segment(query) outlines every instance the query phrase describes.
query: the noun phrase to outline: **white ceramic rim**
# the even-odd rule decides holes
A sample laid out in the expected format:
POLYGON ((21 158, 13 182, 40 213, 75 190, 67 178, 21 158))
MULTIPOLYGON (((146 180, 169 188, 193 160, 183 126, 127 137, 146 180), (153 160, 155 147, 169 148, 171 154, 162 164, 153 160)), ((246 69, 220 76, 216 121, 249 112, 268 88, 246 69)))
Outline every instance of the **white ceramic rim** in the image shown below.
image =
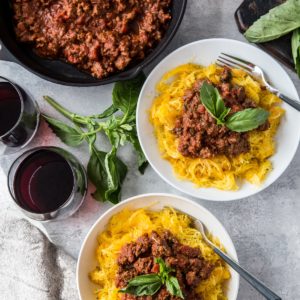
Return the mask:
MULTIPOLYGON (((267 53, 261 49, 251 44, 236 40, 232 39, 220 38, 213 38, 209 39, 205 39, 192 42, 185 45, 175 50, 165 57, 151 72, 147 78, 140 93, 137 106, 136 115, 137 128, 137 132, 141 147, 143 151, 146 158, 151 166, 154 170, 163 180, 176 189, 190 196, 200 199, 208 201, 224 202, 238 200, 246 198, 257 194, 261 192, 277 181, 279 177, 283 174, 291 163, 297 151, 299 145, 300 139, 300 134, 297 146, 294 147, 293 152, 288 163, 282 169, 273 179, 274 180, 267 183, 263 183, 260 188, 254 188, 252 193, 248 193, 244 196, 243 193, 239 193, 239 190, 235 192, 235 196, 228 197, 224 191, 224 197, 212 197, 210 196, 206 198, 202 195, 198 195, 187 190, 175 184, 162 174, 154 164, 149 157, 141 140, 141 136, 142 134, 140 125, 140 115, 142 118, 142 113, 140 113, 140 108, 142 100, 141 98, 152 74, 156 72, 160 68, 164 61, 174 54, 182 50, 182 49, 190 47, 196 44, 200 44, 205 43, 209 41, 216 41, 218 42, 227 41, 238 44, 245 45, 258 51, 265 55, 269 56, 273 61, 274 64, 281 69, 283 73, 292 84, 293 88, 293 93, 297 96, 297 100, 299 100, 299 96, 296 88, 293 82, 287 73, 279 63, 271 56, 267 53)), ((204 189, 206 188, 194 188, 196 190, 204 189)), ((222 189, 218 191, 223 192, 222 189)))
MULTIPOLYGON (((99 217, 95 222, 88 232, 82 244, 79 254, 77 262, 76 271, 76 280, 77 288, 79 299, 84 300, 81 296, 79 285, 79 268, 80 262, 82 258, 82 253, 88 240, 90 235, 95 229, 102 220, 104 218, 111 213, 120 206, 125 206, 139 198, 152 197, 167 197, 176 198, 182 201, 198 207, 204 212, 211 217, 216 220, 224 231, 225 235, 227 235, 228 242, 231 244, 232 250, 231 257, 238 262, 237 253, 233 242, 225 227, 223 225, 210 211, 198 203, 184 197, 173 194, 167 193, 145 193, 147 194, 142 194, 134 196, 122 201, 118 204, 112 207, 99 217)), ((233 298, 228 300, 236 300, 238 295, 240 283, 240 277, 237 273, 236 280, 237 289, 234 292, 233 298)))

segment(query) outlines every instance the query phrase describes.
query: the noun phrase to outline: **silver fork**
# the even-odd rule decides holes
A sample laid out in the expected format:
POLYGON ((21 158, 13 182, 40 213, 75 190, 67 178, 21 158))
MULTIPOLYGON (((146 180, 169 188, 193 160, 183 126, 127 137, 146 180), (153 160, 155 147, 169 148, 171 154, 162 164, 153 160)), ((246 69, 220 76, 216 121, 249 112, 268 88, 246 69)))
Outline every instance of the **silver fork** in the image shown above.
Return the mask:
POLYGON ((293 107, 297 110, 300 111, 300 102, 290 98, 280 92, 275 88, 269 84, 263 71, 260 67, 248 61, 223 53, 220 54, 217 60, 217 64, 221 66, 226 66, 230 68, 236 68, 244 70, 255 78, 262 82, 263 85, 272 93, 276 95, 285 102, 292 106, 293 107))
POLYGON ((203 238, 207 245, 211 247, 216 254, 217 254, 229 265, 243 278, 267 299, 270 300, 280 300, 282 299, 251 274, 240 266, 236 261, 231 258, 220 249, 208 239, 207 234, 207 230, 205 226, 201 221, 194 219, 194 224, 195 228, 201 232, 203 238))

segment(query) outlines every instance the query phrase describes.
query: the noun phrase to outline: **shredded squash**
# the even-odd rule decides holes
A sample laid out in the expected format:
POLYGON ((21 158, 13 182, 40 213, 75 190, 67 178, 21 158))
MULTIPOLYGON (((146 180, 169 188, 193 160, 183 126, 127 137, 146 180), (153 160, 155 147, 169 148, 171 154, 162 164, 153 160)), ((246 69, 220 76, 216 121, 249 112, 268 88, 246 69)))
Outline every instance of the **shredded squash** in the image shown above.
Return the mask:
POLYGON ((265 131, 259 131, 255 130, 250 132, 249 140, 250 144, 250 151, 231 158, 224 155, 220 155, 210 159, 194 158, 184 157, 178 150, 178 139, 171 131, 175 126, 175 120, 182 114, 183 106, 183 96, 186 90, 191 88, 196 80, 207 78, 214 84, 220 83, 220 76, 222 69, 215 64, 205 67, 193 64, 186 64, 178 67, 166 73, 157 85, 157 96, 154 101, 150 113, 150 120, 154 127, 160 151, 163 157, 171 163, 174 171, 179 179, 192 181, 198 187, 212 187, 224 190, 236 190, 239 188, 238 183, 241 179, 245 179, 251 183, 258 185, 262 183, 268 173, 272 168, 272 163, 267 159, 275 153, 275 144, 274 137, 284 111, 279 105, 281 101, 279 98, 261 87, 261 85, 245 72, 237 69, 232 69, 232 83, 244 87, 246 92, 246 96, 257 103, 259 107, 262 107, 270 112, 269 120, 270 124, 270 128, 265 131))
MULTIPOLYGON (((98 236, 98 246, 96 254, 99 265, 95 270, 90 273, 90 279, 95 283, 99 285, 99 289, 95 291, 97 300, 116 300, 121 298, 115 285, 115 278, 118 267, 116 261, 121 248, 126 244, 136 240, 145 233, 150 233, 154 230, 159 233, 164 230, 168 230, 177 237, 180 242, 191 247, 199 247, 204 258, 216 266, 208 279, 200 283, 196 290, 201 294, 203 300, 226 300, 226 282, 230 277, 230 273, 224 262, 205 243, 202 239, 201 233, 191 226, 191 221, 189 217, 170 208, 166 208, 159 212, 144 209, 132 210, 126 209, 115 215, 111 219, 105 231, 98 236)), ((221 247, 218 239, 214 237, 210 237, 213 242, 221 247)))

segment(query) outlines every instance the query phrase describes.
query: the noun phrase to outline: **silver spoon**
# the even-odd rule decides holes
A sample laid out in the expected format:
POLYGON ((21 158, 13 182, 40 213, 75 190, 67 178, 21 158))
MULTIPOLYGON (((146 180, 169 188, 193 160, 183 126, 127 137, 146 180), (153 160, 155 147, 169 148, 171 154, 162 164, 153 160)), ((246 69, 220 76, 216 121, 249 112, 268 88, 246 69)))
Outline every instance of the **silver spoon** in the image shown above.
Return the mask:
POLYGON ((202 235, 204 240, 214 251, 217 254, 229 265, 243 278, 267 299, 270 300, 283 300, 260 281, 247 271, 243 268, 234 260, 227 255, 208 239, 207 234, 207 230, 205 226, 202 222, 198 220, 194 220, 194 224, 196 229, 200 231, 202 235))

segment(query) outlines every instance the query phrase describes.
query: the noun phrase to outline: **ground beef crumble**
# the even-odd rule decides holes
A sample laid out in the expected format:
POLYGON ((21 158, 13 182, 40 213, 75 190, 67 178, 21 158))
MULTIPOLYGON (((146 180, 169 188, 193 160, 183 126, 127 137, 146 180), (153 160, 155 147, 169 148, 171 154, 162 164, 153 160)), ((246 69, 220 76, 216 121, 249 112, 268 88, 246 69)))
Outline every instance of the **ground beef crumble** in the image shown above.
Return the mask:
MULTIPOLYGON (((159 266, 154 260, 159 257, 163 259, 168 266, 172 267, 175 271, 173 275, 177 277, 179 283, 186 300, 201 300, 201 296, 195 292, 195 287, 203 280, 207 279, 211 273, 214 267, 213 265, 204 260, 198 248, 194 248, 181 244, 171 232, 165 231, 161 234, 153 231, 149 234, 145 234, 139 238, 134 242, 127 244, 122 248, 117 261, 119 267, 116 279, 116 287, 121 288, 126 287, 129 281, 135 277, 141 275, 155 273, 159 273, 159 266)), ((179 297, 171 296, 164 286, 153 296, 147 296, 139 297, 127 294, 122 295, 122 300, 179 300, 179 297)))
POLYGON ((103 78, 112 73, 122 70, 132 63, 143 59, 149 52, 162 38, 171 19, 170 8, 172 0, 36 0, 13 0, 15 30, 17 38, 21 42, 31 43, 37 54, 43 57, 55 59, 59 58, 75 65, 80 69, 84 70, 99 78, 103 78))
MULTIPOLYGON (((226 126, 218 125, 216 121, 209 113, 201 102, 200 95, 200 89, 204 81, 212 83, 207 80, 199 80, 194 84, 193 88, 186 91, 183 97, 184 104, 183 113, 176 121, 173 132, 179 139, 179 144, 178 149, 181 154, 187 157, 198 158, 210 158, 222 154, 230 156, 235 156, 243 153, 247 153, 250 149, 248 138, 248 133, 240 133, 229 130, 226 126)), ((221 83, 216 86, 220 93, 224 101, 226 106, 231 108, 231 114, 248 108, 253 108, 257 107, 256 103, 246 97, 245 88, 231 84, 231 73, 228 68, 224 68, 221 77, 221 83)), ((269 121, 259 127, 258 130, 267 130, 269 127, 269 121)))

